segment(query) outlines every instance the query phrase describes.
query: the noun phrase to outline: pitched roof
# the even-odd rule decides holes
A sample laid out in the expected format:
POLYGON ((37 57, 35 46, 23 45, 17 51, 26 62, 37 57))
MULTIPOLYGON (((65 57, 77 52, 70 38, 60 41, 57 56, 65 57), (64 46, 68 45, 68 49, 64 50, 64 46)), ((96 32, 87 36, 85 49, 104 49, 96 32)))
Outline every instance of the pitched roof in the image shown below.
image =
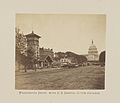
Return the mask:
POLYGON ((35 37, 40 38, 42 37, 34 33, 34 31, 32 31, 32 33, 26 35, 26 37, 35 37))
POLYGON ((51 61, 53 61, 51 56, 47 55, 40 55, 39 59, 40 61, 44 61, 49 57, 51 61))

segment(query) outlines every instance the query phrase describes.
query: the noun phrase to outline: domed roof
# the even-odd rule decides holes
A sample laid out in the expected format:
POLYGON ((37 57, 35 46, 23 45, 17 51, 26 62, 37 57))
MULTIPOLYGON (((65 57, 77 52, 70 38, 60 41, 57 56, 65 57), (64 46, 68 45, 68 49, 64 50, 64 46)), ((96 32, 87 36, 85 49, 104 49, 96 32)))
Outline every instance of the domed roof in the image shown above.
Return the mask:
POLYGON ((96 46, 93 44, 93 40, 92 39, 92 43, 89 48, 88 53, 98 53, 96 46))
POLYGON ((97 50, 96 46, 93 44, 89 47, 89 50, 97 50))

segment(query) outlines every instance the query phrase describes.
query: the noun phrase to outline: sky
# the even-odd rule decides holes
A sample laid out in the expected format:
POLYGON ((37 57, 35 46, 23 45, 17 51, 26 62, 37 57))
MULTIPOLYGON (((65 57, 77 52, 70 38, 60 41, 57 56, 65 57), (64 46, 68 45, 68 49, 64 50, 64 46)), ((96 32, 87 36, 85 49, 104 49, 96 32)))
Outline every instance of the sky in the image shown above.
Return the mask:
POLYGON ((16 27, 18 27, 22 33, 26 35, 32 32, 33 29, 34 33, 42 37, 39 40, 39 46, 42 47, 49 48, 53 49, 54 52, 63 52, 70 51, 79 54, 87 54, 88 52, 89 47, 91 44, 93 39, 94 43, 94 44, 97 48, 98 52, 99 53, 105 50, 105 46, 106 28, 106 16, 101 14, 94 14, 96 15, 90 14, 48 14, 16 14, 16 27))

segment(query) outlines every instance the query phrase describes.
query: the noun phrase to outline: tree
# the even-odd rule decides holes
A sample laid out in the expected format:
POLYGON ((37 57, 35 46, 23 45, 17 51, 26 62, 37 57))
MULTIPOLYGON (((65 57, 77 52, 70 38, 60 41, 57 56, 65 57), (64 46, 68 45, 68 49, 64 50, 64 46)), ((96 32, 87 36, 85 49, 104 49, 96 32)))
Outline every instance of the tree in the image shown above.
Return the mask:
POLYGON ((16 28, 15 30, 16 36, 16 52, 15 50, 16 56, 15 55, 16 64, 17 62, 19 66, 18 67, 20 70, 20 65, 24 65, 25 67, 25 62, 26 64, 25 60, 27 56, 27 42, 26 38, 24 34, 20 33, 20 29, 16 28))
POLYGON ((80 55, 76 56, 76 57, 79 64, 82 63, 86 62, 87 60, 87 58, 86 57, 82 55, 80 55))
POLYGON ((72 62, 73 60, 74 62, 79 64, 87 61, 87 58, 85 56, 81 55, 79 55, 75 53, 68 51, 66 53, 60 52, 56 53, 58 57, 56 58, 55 59, 55 60, 59 59, 60 61, 61 58, 68 57, 68 58, 71 57, 72 58, 72 62))
POLYGON ((27 40, 24 34, 22 33, 20 33, 20 29, 17 29, 16 27, 16 53, 21 53, 19 54, 27 55, 27 51, 26 53, 27 49, 27 40))
POLYGON ((35 64, 39 63, 38 62, 38 58, 35 57, 35 50, 31 48, 30 47, 27 51, 27 60, 28 60, 27 64, 29 68, 34 68, 36 72, 36 70, 35 64))
POLYGON ((103 65, 105 65, 105 51, 103 51, 102 53, 101 51, 99 58, 99 62, 103 65))

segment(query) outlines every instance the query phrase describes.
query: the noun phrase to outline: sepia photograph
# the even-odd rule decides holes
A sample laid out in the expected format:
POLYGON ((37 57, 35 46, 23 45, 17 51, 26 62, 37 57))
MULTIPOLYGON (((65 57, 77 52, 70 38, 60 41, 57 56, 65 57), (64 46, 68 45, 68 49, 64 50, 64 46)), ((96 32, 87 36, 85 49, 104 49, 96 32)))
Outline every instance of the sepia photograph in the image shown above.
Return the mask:
POLYGON ((106 15, 102 14, 26 14, 17 13, 19 14, 16 14, 15 27, 15 65, 15 89, 18 90, 105 90, 105 69, 106 45, 105 47, 106 41, 106 15))

